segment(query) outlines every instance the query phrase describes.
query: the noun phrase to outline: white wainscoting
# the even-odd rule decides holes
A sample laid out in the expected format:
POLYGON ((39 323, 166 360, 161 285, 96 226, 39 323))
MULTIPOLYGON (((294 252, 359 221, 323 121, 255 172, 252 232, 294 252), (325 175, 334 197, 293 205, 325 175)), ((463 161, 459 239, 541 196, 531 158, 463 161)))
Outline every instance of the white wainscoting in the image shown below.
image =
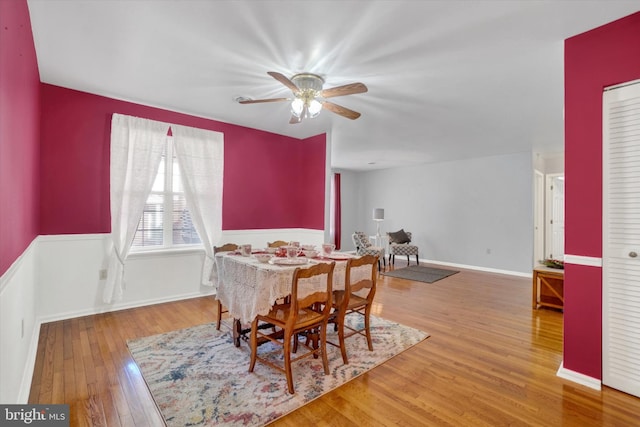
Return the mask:
POLYGON ((37 268, 37 240, 36 238, 0 279, 0 402, 6 404, 27 403, 35 359, 35 349, 37 345, 39 333, 39 323, 37 319, 37 280, 36 276, 37 268))
MULTIPOLYGON (((102 300, 105 281, 100 279, 100 270, 106 268, 107 234, 92 234, 88 235, 60 235, 39 237, 38 290, 39 309, 38 314, 40 321, 47 322, 98 313, 195 297, 214 293, 214 288, 199 285, 204 251, 192 250, 157 253, 151 252, 130 254, 125 267, 125 287, 123 299, 107 305, 102 300)), ((265 247, 268 241, 281 240, 294 240, 311 244, 322 244, 324 237, 324 230, 280 229, 276 230, 240 230, 224 231, 218 245, 228 242, 251 245, 257 248, 265 247)))
MULTIPOLYGON (((168 253, 139 253, 132 255, 127 261, 125 269, 125 289, 123 299, 112 304, 104 304, 102 297, 105 281, 100 279, 100 271, 106 267, 107 234, 88 234, 84 235, 55 235, 39 236, 0 279, 0 379, 0 403, 27 403, 35 360, 40 327, 42 323, 99 313, 213 294, 214 288, 200 285, 200 277, 204 252, 200 250, 175 251, 168 253)), ((257 248, 265 247, 268 241, 281 240, 321 245, 324 241, 324 230, 292 229, 250 230, 224 231, 218 245, 228 242, 251 245, 257 248)))
POLYGON ((100 270, 106 269, 107 234, 86 235, 39 236, 39 273, 38 313, 41 323, 175 300, 199 296, 213 293, 213 288, 200 286, 200 273, 202 265, 203 251, 199 250, 182 252, 134 254, 127 259, 125 270, 125 289, 123 299, 109 304, 103 303, 104 280, 100 280, 100 270))

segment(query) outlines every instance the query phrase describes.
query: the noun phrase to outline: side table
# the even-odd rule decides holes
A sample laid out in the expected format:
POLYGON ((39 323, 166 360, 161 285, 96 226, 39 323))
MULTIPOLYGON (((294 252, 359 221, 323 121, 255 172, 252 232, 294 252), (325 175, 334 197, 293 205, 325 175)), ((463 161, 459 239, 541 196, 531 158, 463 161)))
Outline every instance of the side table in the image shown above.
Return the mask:
POLYGON ((564 273, 564 269, 555 269, 540 265, 533 269, 532 294, 532 306, 535 310, 540 306, 550 307, 562 310, 564 305, 564 295, 563 291, 564 273))

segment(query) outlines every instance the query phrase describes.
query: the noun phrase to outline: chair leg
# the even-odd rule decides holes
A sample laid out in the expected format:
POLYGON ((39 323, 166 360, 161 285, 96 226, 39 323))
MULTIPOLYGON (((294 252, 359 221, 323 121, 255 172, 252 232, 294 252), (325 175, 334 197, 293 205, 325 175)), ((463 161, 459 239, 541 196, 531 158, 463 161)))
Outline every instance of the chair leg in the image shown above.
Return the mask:
POLYGON ((341 311, 343 312, 339 313, 336 319, 336 326, 338 326, 338 333, 340 349, 344 364, 348 364, 348 358, 346 350, 345 339, 345 328, 344 326, 346 311, 341 311))
POLYGON ((251 335, 250 336, 251 357, 250 361, 249 372, 253 372, 257 356, 257 339, 258 321, 256 318, 252 323, 251 335))
POLYGON ((320 346, 322 354, 322 356, 324 371, 325 375, 329 375, 328 358, 327 354, 326 341, 326 334, 328 325, 329 324, 325 323, 321 326, 320 341, 320 346))
POLYGON ((416 254, 416 261, 417 265, 419 265, 419 261, 418 254, 416 254))
POLYGON ((286 333, 284 339, 284 365, 287 382, 289 394, 295 394, 292 375, 291 360, 291 343, 292 337, 290 333, 286 333))
POLYGON ((411 264, 410 263, 410 257, 411 256, 407 255, 407 265, 411 264))
POLYGON ((372 338, 371 339, 370 324, 370 319, 371 305, 367 305, 365 309, 365 329, 368 347, 370 351, 373 351, 372 338))
POLYGON ((218 300, 216 300, 217 304, 217 314, 216 329, 220 331, 221 325, 222 309, 222 305, 220 301, 218 300))

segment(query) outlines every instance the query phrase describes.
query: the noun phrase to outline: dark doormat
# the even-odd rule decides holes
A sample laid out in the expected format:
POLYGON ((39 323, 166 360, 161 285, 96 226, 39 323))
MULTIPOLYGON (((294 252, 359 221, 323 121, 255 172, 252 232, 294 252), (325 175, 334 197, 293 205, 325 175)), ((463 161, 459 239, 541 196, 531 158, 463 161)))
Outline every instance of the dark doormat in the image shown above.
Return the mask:
POLYGON ((387 276, 429 283, 432 283, 452 275, 458 273, 459 271, 427 267, 414 265, 408 267, 382 273, 387 276))

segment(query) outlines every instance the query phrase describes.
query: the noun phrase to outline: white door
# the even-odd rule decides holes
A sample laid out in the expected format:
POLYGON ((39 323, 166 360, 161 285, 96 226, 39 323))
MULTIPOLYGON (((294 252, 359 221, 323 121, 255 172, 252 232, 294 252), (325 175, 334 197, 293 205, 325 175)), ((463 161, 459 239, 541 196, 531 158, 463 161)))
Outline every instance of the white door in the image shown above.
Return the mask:
POLYGON ((640 84, 634 84, 605 91, 603 98, 603 286, 603 384, 640 397, 640 84))
POLYGON ((539 170, 534 170, 534 220, 534 253, 533 266, 537 265, 545 258, 544 239, 544 175, 539 170))

